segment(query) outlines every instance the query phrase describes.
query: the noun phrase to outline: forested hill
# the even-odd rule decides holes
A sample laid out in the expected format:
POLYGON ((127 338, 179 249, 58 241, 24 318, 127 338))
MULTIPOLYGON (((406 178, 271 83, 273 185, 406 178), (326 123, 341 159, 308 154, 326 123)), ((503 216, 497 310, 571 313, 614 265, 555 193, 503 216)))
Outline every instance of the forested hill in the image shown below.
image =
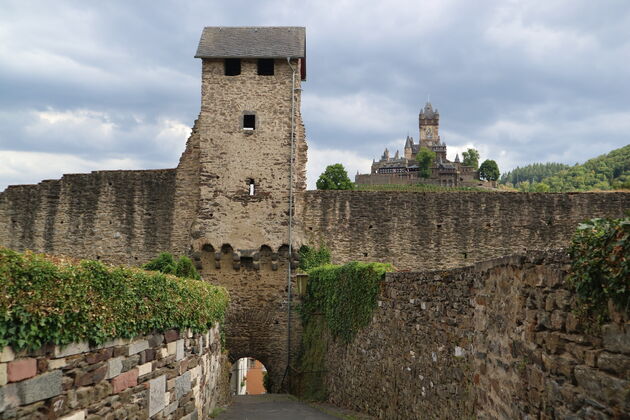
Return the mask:
POLYGON ((583 164, 570 167, 559 163, 533 164, 522 168, 518 168, 503 175, 499 181, 503 184, 510 185, 522 191, 551 192, 582 191, 597 190, 630 189, 630 144, 621 148, 614 150, 607 154, 589 160, 583 164))

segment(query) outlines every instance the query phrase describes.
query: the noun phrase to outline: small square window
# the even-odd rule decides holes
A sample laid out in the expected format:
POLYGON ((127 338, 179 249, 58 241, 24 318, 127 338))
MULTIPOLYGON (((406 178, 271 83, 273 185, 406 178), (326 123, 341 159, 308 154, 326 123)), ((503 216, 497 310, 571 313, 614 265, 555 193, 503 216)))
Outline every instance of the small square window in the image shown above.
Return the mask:
POLYGON ((225 59, 224 62, 224 67, 225 75, 228 76, 233 76, 240 75, 241 73, 241 60, 239 59, 225 59))
POLYGON ((243 129, 246 130, 255 130, 256 126, 256 116, 252 114, 245 114, 243 117, 243 129))
POLYGON ((269 76, 274 75, 274 59, 258 59, 258 75, 269 76))

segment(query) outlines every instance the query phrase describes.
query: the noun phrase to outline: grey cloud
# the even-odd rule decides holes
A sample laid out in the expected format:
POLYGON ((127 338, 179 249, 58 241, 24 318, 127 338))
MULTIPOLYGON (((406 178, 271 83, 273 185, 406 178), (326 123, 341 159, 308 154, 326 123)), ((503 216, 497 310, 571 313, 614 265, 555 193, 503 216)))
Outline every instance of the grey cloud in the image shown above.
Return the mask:
POLYGON ((70 153, 83 157, 96 153, 116 157, 129 155, 149 166, 174 162, 182 151, 154 148, 160 121, 171 120, 191 126, 199 110, 200 62, 192 57, 203 25, 307 25, 309 78, 304 87, 303 113, 309 141, 312 147, 351 150, 368 159, 378 156, 389 142, 408 133, 417 138, 417 113, 429 94, 440 111, 447 144, 458 147, 471 143, 488 151, 488 157, 498 159, 502 169, 535 161, 560 160, 571 164, 629 143, 626 126, 606 118, 611 115, 629 115, 630 41, 630 8, 625 0, 613 0, 603 5, 589 0, 512 2, 426 1, 359 2, 287 1, 252 2, 240 0, 228 2, 211 1, 69 2, 8 2, 0 16, 0 91, 0 150, 70 153), (26 129, 33 125, 33 113, 49 109, 59 112, 91 111, 109 116, 117 128, 104 140, 90 129, 59 125, 45 133, 26 129), (348 97, 392 102, 347 114, 346 121, 331 120, 309 97, 333 101, 348 97), (377 124, 363 124, 363 113, 381 109, 369 118, 382 120, 377 124), (585 121, 606 126, 593 131, 585 121))

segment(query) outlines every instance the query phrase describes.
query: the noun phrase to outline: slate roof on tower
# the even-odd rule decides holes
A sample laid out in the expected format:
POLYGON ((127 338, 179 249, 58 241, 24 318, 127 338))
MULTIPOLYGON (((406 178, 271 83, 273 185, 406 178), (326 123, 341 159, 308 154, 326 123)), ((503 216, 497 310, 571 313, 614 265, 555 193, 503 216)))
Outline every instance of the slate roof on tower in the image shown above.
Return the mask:
POLYGON ((306 53, 305 28, 301 27, 204 27, 195 58, 305 58, 306 53))

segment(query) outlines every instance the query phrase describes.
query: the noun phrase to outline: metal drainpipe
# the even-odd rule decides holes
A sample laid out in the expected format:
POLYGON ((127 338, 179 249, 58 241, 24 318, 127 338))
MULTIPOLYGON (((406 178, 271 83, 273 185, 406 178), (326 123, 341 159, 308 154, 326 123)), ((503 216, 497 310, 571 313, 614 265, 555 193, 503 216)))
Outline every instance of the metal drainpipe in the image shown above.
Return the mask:
MULTIPOLYGON (((293 178, 294 160, 295 112, 295 69, 290 62, 291 57, 287 57, 287 62, 292 71, 291 107, 291 119, 290 154, 289 194, 289 211, 288 234, 288 249, 289 255, 288 266, 287 283, 288 299, 287 303, 288 309, 288 324, 287 328, 288 332, 287 339, 287 366, 285 372, 285 378, 290 366, 291 332, 291 307, 292 289, 291 280, 292 270, 291 266, 292 260, 292 229, 293 207, 293 178)), ((289 389, 290 387, 290 378, 289 380, 289 389)))

